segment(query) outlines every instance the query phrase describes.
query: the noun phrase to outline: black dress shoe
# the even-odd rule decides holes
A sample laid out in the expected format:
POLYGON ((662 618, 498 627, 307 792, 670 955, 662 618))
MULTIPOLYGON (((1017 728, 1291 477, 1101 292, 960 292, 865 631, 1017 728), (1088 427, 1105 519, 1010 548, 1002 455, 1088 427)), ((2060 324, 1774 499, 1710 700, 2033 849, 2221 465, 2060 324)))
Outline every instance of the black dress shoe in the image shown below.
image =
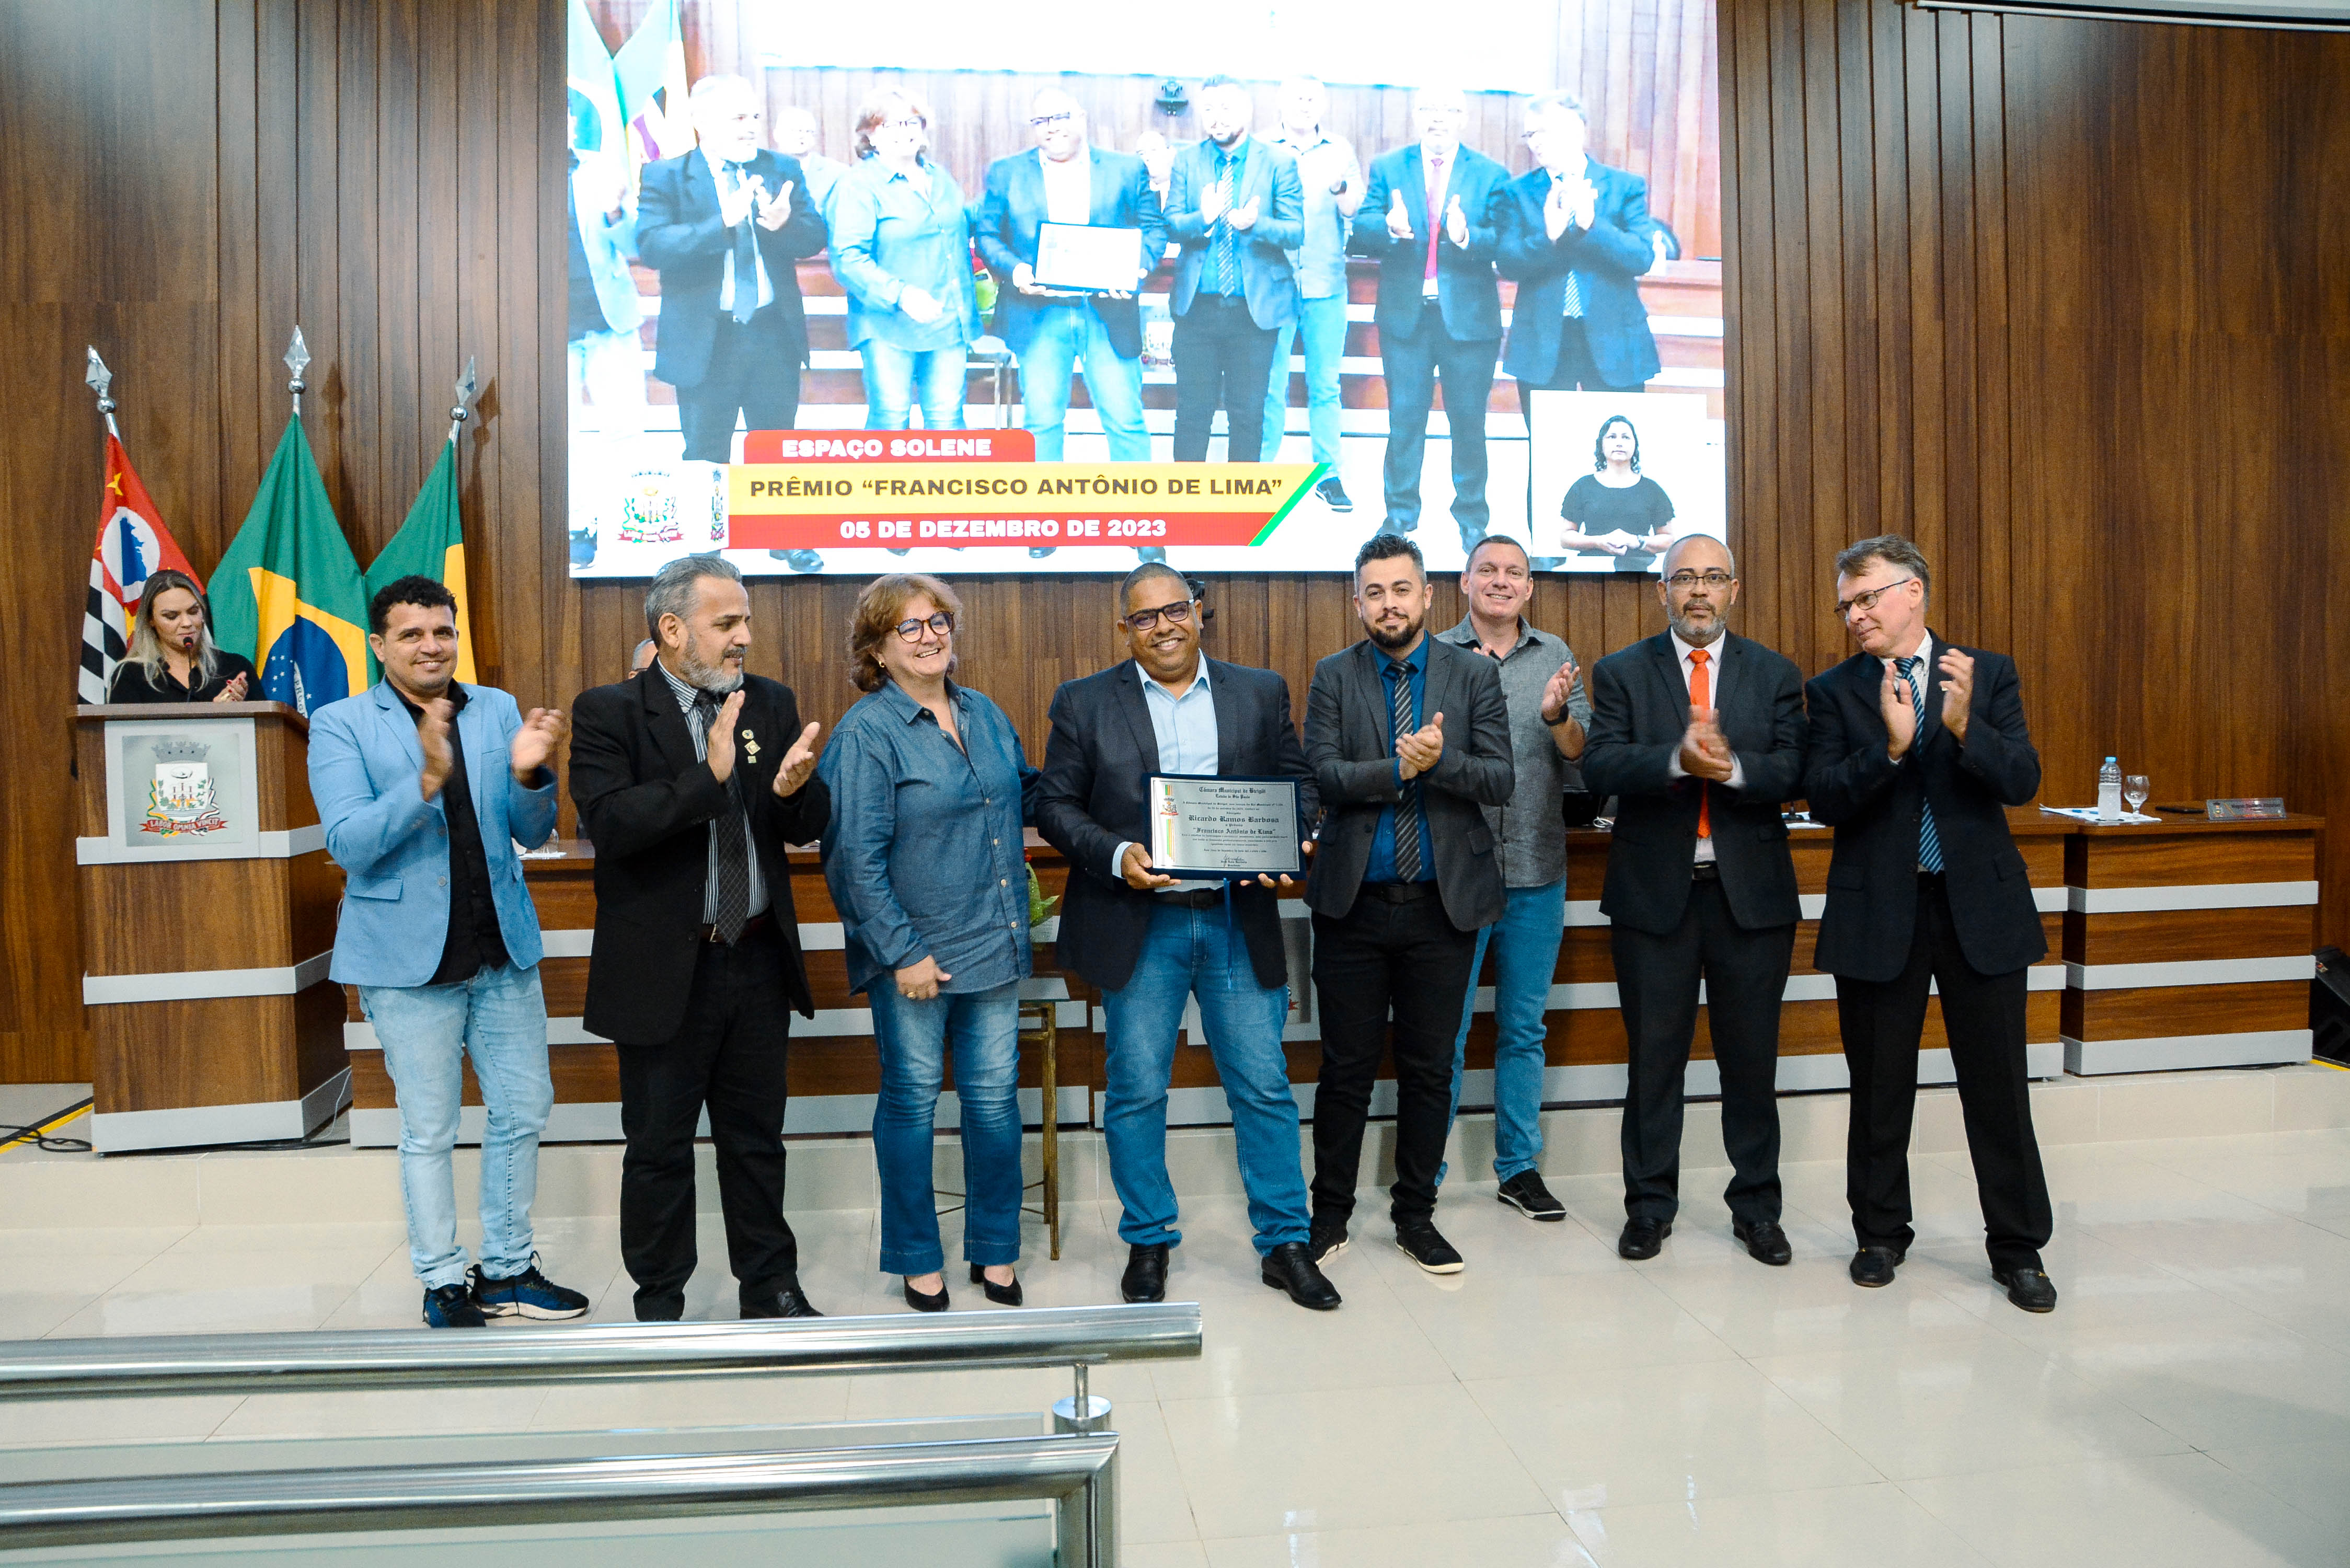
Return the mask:
POLYGON ((821 556, 816 551, 808 549, 780 550, 772 549, 767 552, 771 557, 782 560, 795 572, 810 574, 823 572, 824 565, 821 556))
POLYGON ((1307 1246, 1310 1261, 1318 1267, 1347 1250, 1348 1242, 1347 1220, 1317 1218, 1312 1220, 1307 1246))
POLYGON ((812 1306, 798 1286, 782 1287, 774 1296, 753 1303, 743 1303, 739 1315, 744 1320, 781 1318, 814 1318, 825 1315, 812 1306))
POLYGON ((1893 1282, 1897 1267, 1906 1257, 1906 1251, 1880 1246, 1862 1246, 1855 1254, 1848 1267, 1850 1277, 1856 1285, 1870 1288, 1883 1287, 1893 1282))
POLYGON ((1334 1310, 1341 1304, 1341 1297, 1313 1261, 1306 1242, 1280 1243, 1261 1262, 1261 1280, 1269 1287, 1283 1290, 1299 1305, 1316 1311, 1334 1310))
POLYGON ((970 1266, 970 1282, 982 1286, 987 1300, 994 1304, 1010 1307, 1020 1307, 1024 1302, 1024 1293, 1021 1283, 1016 1278, 1008 1284, 999 1284, 987 1279, 984 1271, 985 1266, 972 1262, 970 1266))
POLYGON ((1994 1270, 1992 1277, 2007 1288, 2007 1299, 2019 1309, 2037 1314, 2051 1313, 2055 1307, 2057 1295, 2054 1286, 2045 1272, 2036 1268, 2018 1267, 2005 1271, 1994 1270))
POLYGON ((1538 1172, 1528 1168, 1499 1185, 1496 1195, 1499 1201, 1516 1209, 1531 1219, 1549 1222, 1563 1222, 1567 1215, 1564 1205, 1547 1189, 1538 1172))
POLYGON ((1165 1300, 1169 1250, 1166 1244, 1135 1244, 1130 1247, 1129 1260, 1121 1279, 1121 1295, 1129 1303, 1157 1303, 1165 1300))
POLYGON ((1048 557, 1055 554, 1057 547, 1052 546, 1032 546, 1027 550, 1031 559, 1041 559, 1048 557))
POLYGON ((907 1279, 902 1287, 903 1299, 911 1309, 923 1313, 940 1313, 947 1311, 951 1304, 950 1293, 943 1282, 936 1293, 919 1293, 907 1279))
POLYGON ((1164 564, 1167 558, 1165 549, 1158 546, 1141 546, 1137 548, 1138 560, 1143 564, 1164 564))
POLYGON ((1617 1247, 1619 1256, 1630 1261, 1645 1261, 1659 1256, 1662 1241, 1671 1234, 1672 1221, 1637 1217, 1627 1220, 1620 1233, 1617 1247))
POLYGON ((1753 1222, 1733 1221, 1733 1234, 1753 1258, 1766 1264, 1783 1266, 1791 1262, 1793 1251, 1781 1226, 1775 1221, 1761 1220, 1753 1222))

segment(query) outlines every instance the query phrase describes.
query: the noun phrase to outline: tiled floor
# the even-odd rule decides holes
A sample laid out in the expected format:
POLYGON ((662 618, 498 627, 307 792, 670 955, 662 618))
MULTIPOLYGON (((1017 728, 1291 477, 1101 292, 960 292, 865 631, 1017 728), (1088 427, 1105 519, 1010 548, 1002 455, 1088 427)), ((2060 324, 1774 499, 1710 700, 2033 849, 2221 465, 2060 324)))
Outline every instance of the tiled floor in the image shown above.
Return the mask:
MULTIPOLYGON (((1846 1282, 1839 1166, 1787 1168, 1792 1268, 1766 1270, 1733 1246, 1718 1198, 1692 1197, 1660 1260, 1635 1267, 1614 1257, 1618 1189, 1606 1176, 1561 1179, 1570 1220, 1540 1227, 1492 1201, 1492 1184, 1450 1186, 1438 1219, 1470 1261, 1461 1276, 1425 1277, 1390 1246, 1378 1199, 1366 1193, 1352 1247, 1330 1267, 1347 1304, 1328 1317, 1305 1314, 1256 1282, 1238 1199, 1192 1200, 1170 1293, 1204 1303, 1209 1347, 1201 1360, 1099 1371, 1123 1435, 1127 1562, 1146 1568, 1180 1564, 1739 1564, 2326 1565, 2350 1559, 2350 1130, 2049 1147, 2059 1227, 2047 1260, 2064 1300, 2046 1318, 2012 1309, 1984 1272, 1970 1174, 1963 1154, 1914 1158, 1920 1241, 1893 1288, 1864 1293, 1846 1282)), ((397 1225, 373 1224, 0 1231, 0 1337, 413 1324, 419 1301, 397 1225)), ((835 1377, 411 1396, 170 1399, 9 1407, 1 1444, 413 1431, 431 1422, 483 1432, 1037 1410, 1066 1391, 1065 1374, 835 1377)), ((796 1217, 810 1295, 830 1313, 894 1310, 896 1281, 873 1273, 874 1216, 839 1210, 796 1217)), ((1113 1302, 1122 1255, 1112 1210, 1074 1210, 1062 1262, 1045 1262, 1041 1231, 1023 1273, 1036 1304, 1113 1302)), ((549 1272, 596 1295, 598 1317, 629 1311, 612 1220, 559 1220, 541 1226, 549 1272)), ((716 1220, 708 1216, 690 1315, 729 1315, 733 1304, 716 1220)), ((1690 1171, 1684 1187, 1711 1194, 1722 1172, 1690 1171)))

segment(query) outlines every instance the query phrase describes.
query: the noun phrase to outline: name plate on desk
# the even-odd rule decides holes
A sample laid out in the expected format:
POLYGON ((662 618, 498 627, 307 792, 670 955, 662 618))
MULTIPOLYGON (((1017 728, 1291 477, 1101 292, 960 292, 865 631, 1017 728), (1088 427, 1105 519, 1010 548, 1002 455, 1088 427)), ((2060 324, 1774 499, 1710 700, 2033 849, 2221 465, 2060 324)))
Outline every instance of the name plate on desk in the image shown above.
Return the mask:
POLYGON ((1283 778, 1153 774, 1146 783, 1150 815, 1150 852, 1154 870, 1183 878, 1301 875, 1303 867, 1296 780, 1283 778))
POLYGON ((154 860, 219 857, 223 851, 255 853, 260 843, 254 720, 247 717, 108 720, 104 729, 109 858, 154 860))

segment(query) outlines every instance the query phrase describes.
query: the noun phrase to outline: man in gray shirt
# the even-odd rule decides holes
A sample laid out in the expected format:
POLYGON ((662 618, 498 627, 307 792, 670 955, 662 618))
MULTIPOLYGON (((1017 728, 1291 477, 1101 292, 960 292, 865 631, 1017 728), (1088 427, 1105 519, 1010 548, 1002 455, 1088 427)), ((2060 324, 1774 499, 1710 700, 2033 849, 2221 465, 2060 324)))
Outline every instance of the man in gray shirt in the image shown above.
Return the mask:
POLYGON ((1319 78, 1297 76, 1282 84, 1279 99, 1282 129, 1267 143, 1288 152, 1298 161, 1305 203, 1303 242, 1289 256, 1300 296, 1297 323, 1279 328, 1265 412, 1263 462, 1278 462, 1289 406, 1292 338, 1302 343, 1313 460, 1329 470, 1315 488, 1316 496, 1335 513, 1354 508, 1339 477, 1340 371, 1347 329, 1347 233, 1364 195, 1364 178, 1357 154, 1346 140, 1324 134, 1321 122, 1326 108, 1326 92, 1319 78))
POLYGON ((1563 1221, 1566 1211, 1540 1179, 1540 1116, 1545 1069, 1545 1008, 1565 928, 1565 830, 1561 795, 1582 785, 1577 767, 1591 709, 1571 650, 1564 640, 1531 628, 1523 614, 1534 593, 1531 563, 1517 539, 1490 534, 1471 552, 1461 584, 1470 614, 1441 638, 1497 660, 1508 711, 1517 787, 1507 805, 1482 807, 1501 852, 1508 900, 1503 919, 1480 930, 1455 1050, 1451 1101, 1457 1116, 1469 1021, 1488 947, 1494 950, 1497 1035, 1492 1081, 1497 1198, 1537 1220, 1563 1221))

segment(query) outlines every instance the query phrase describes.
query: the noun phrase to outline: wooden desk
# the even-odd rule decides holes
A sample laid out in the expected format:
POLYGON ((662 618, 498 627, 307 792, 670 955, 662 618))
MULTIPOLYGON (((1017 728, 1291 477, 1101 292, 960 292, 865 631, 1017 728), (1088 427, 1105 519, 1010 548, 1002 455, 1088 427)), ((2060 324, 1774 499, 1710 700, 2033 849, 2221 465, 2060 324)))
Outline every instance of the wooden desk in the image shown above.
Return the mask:
POLYGON ((2309 984, 2314 973, 2317 839, 2323 818, 2298 815, 2276 820, 2216 823, 2186 816, 2145 825, 2073 825, 2065 845, 2067 898, 2063 950, 2067 975, 2062 1028, 2066 1070, 2078 1075, 2300 1062, 2310 1056, 2309 984))

